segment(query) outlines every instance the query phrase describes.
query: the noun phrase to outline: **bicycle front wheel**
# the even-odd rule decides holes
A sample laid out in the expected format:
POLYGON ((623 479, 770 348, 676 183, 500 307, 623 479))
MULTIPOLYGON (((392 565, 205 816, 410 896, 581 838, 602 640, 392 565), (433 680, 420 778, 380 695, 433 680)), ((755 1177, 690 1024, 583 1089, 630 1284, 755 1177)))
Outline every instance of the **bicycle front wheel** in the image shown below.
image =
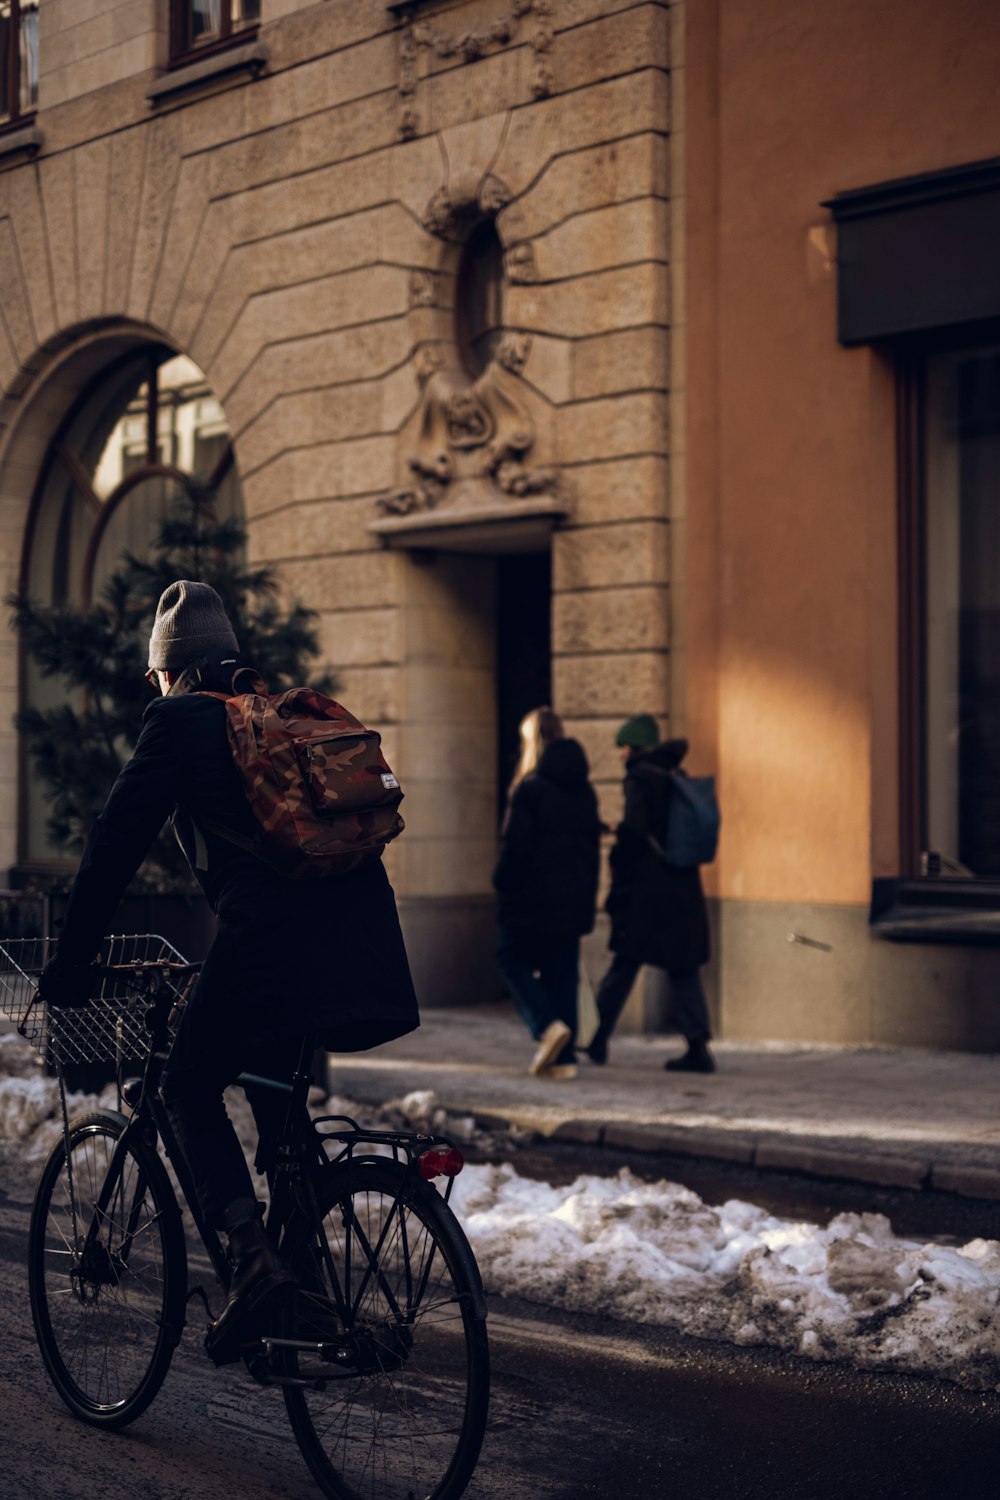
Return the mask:
POLYGON ((289 1357, 287 1373, 304 1384, 283 1387, 291 1425, 306 1462, 325 1495, 340 1500, 455 1500, 463 1493, 477 1461, 485 1429, 489 1394, 489 1361, 484 1293, 474 1257, 455 1216, 432 1187, 389 1159, 330 1168, 317 1187, 320 1224, 301 1225, 284 1248, 302 1286, 295 1301, 293 1339, 314 1341, 323 1348, 322 1363, 304 1350, 289 1357))
POLYGON ((76 1119, 50 1153, 36 1191, 29 1233, 29 1293, 36 1335, 47 1371, 59 1394, 76 1416, 97 1426, 123 1427, 145 1410, 161 1386, 183 1327, 186 1289, 186 1252, 178 1204, 163 1165, 153 1150, 136 1138, 115 1155, 127 1121, 109 1110, 76 1119))

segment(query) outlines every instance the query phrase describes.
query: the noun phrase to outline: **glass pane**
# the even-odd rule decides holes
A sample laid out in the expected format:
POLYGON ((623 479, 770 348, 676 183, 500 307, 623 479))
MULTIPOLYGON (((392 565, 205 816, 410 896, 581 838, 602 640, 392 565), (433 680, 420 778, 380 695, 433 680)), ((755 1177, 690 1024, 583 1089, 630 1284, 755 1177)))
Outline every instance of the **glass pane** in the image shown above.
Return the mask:
POLYGON ((927 662, 928 872, 1000 878, 1000 349, 946 353, 929 360, 927 408, 927 662))
POLYGON ((38 97, 39 57, 38 50, 38 0, 21 0, 20 53, 20 92, 19 107, 22 114, 37 107, 38 97))
POLYGON ((5 118, 13 112, 14 103, 10 98, 10 69, 12 36, 11 7, 9 0, 0 0, 0 118, 5 118))
POLYGON ((222 0, 188 0, 190 45, 196 46, 216 39, 221 32, 221 10, 222 0))
POLYGON ((260 0, 232 0, 232 29, 236 30, 248 25, 255 24, 260 20, 260 0))

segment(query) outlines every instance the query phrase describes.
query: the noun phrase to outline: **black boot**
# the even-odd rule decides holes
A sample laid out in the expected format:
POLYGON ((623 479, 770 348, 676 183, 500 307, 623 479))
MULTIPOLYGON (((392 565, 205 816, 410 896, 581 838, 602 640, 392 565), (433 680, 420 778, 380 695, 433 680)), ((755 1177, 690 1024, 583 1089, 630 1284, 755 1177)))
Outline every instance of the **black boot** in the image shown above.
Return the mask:
POLYGON ((608 1033, 599 1025, 588 1046, 582 1049, 587 1055, 592 1063, 599 1065, 606 1065, 608 1056, 608 1033))
POLYGON ((688 1051, 680 1057, 666 1061, 663 1067, 669 1071, 683 1072, 712 1073, 716 1070, 715 1061, 705 1041, 690 1041, 688 1045, 688 1051))
POLYGON ((206 1351, 218 1366, 241 1358, 241 1346, 258 1335, 277 1301, 296 1285, 294 1278, 277 1256, 265 1232, 257 1203, 249 1198, 231 1203, 224 1212, 229 1244, 229 1258, 233 1268, 227 1302, 220 1317, 211 1325, 205 1339, 206 1351))

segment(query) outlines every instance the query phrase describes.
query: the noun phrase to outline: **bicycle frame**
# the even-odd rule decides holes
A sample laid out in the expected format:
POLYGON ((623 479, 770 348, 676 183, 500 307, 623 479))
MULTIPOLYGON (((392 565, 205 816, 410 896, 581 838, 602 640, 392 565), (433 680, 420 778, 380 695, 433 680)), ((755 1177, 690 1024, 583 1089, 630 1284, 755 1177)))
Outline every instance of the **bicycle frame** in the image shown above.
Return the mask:
MULTIPOLYGON (((291 1083, 242 1073, 235 1082, 276 1089, 289 1095, 285 1123, 278 1142, 266 1228, 276 1248, 298 1214, 317 1224, 319 1212, 308 1164, 320 1168, 368 1160, 355 1155, 359 1147, 380 1148, 415 1172, 417 1155, 446 1141, 441 1137, 365 1130, 348 1116, 308 1117, 307 1096, 312 1081, 308 1066, 317 1042, 314 1036, 305 1037, 291 1083), (347 1130, 323 1131, 322 1125, 346 1124, 347 1130), (341 1146, 336 1155, 328 1155, 328 1142, 341 1146)), ((74 1230, 82 1261, 92 1252, 115 1193, 119 1188, 129 1144, 137 1135, 155 1148, 158 1136, 169 1159, 200 1238, 222 1287, 229 1287, 230 1267, 219 1233, 204 1220, 190 1169, 159 1093, 159 1083, 169 1052, 168 1017, 176 998, 153 969, 149 981, 151 1005, 147 1017, 152 1041, 141 1078, 125 1085, 125 1097, 134 1110, 117 1142, 84 1236, 75 1221, 76 1201, 73 1193, 74 1230)), ((345 1329, 352 1327, 373 1273, 395 1316, 403 1323, 412 1322, 412 1307, 420 1302, 432 1270, 433 1256, 424 1267, 420 1287, 406 1286, 408 1309, 402 1309, 379 1269, 381 1251, 394 1223, 390 1213, 373 1247, 353 1211, 352 1199, 348 1193, 348 1217, 345 1221, 345 1283, 351 1285, 351 1251, 354 1245, 368 1268, 350 1304, 325 1238, 317 1234, 317 1250, 325 1266, 335 1311, 345 1329)), ((120 1251, 126 1265, 146 1183, 138 1179, 128 1220, 129 1228, 120 1251)), ((453 1182, 449 1177, 444 1197, 447 1202, 453 1182)), ((400 1214, 400 1229, 405 1241, 406 1225, 400 1214)), ((207 1310, 212 1314, 204 1290, 200 1289, 207 1310)))

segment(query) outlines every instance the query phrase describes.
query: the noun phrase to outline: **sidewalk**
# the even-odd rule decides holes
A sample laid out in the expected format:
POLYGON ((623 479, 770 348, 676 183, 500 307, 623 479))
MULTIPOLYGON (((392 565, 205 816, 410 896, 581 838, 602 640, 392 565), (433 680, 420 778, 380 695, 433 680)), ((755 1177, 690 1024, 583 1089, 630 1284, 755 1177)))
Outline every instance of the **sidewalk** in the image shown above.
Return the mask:
POLYGON ((512 1125, 562 1139, 603 1146, 625 1160, 636 1151, 681 1154, 892 1187, 939 1190, 1000 1201, 1000 1056, 911 1049, 865 1048, 774 1043, 713 1043, 719 1069, 715 1075, 666 1074, 662 1062, 682 1048, 679 1038, 615 1036, 608 1065, 598 1069, 582 1056, 578 1080, 558 1083, 527 1075, 533 1044, 511 1008, 488 1006, 426 1011, 417 1033, 372 1052, 331 1058, 330 1086, 347 1096, 373 1105, 418 1090, 431 1090, 451 1116, 472 1116, 485 1128, 512 1125))

